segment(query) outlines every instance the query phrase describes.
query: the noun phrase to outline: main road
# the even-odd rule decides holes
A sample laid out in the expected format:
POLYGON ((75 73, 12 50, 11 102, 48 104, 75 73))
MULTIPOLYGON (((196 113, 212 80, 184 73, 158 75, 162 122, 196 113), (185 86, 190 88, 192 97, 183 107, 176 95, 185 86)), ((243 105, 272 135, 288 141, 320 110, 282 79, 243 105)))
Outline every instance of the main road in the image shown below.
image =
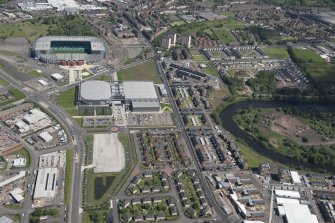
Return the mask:
POLYGON ((164 85, 166 86, 167 90, 168 97, 172 106, 175 115, 176 127, 180 129, 182 135, 186 142, 188 148, 193 160, 197 171, 200 173, 199 176, 200 181, 205 193, 206 197, 209 201, 219 218, 221 220, 223 220, 228 223, 231 222, 225 212, 221 209, 214 196, 211 189, 204 177, 201 173, 202 172, 201 165, 196 155, 192 145, 188 136, 185 130, 182 119, 179 112, 171 90, 170 86, 162 68, 161 64, 157 61, 156 62, 158 69, 158 71, 160 74, 163 80, 164 85))

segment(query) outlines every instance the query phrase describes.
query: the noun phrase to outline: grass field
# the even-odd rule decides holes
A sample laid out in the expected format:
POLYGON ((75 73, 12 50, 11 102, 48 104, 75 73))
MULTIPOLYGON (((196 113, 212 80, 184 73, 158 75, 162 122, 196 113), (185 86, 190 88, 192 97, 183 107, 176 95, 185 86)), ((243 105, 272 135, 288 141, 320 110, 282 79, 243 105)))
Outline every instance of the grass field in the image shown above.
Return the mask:
POLYGON ((334 81, 335 79, 335 64, 331 63, 328 63, 315 52, 313 50, 309 49, 291 49, 293 50, 289 50, 290 55, 293 61, 297 63, 300 68, 309 75, 313 80, 317 82, 321 82, 334 81))
POLYGON ((272 163, 273 161, 263 156, 247 146, 243 143, 237 140, 236 145, 240 150, 245 160, 250 168, 255 168, 259 167, 260 164, 265 163, 267 162, 272 163))
POLYGON ((237 42, 237 41, 234 36, 230 33, 230 31, 225 28, 220 28, 216 29, 217 28, 213 29, 214 32, 219 39, 225 43, 237 42))
POLYGON ((75 104, 76 98, 76 88, 72 88, 60 93, 57 97, 57 104, 66 110, 70 115, 74 116, 78 116, 79 114, 75 104))
POLYGON ((294 49, 290 51, 293 58, 295 62, 300 63, 325 63, 326 61, 317 54, 317 53, 310 49, 294 49))
POLYGON ((190 52, 192 56, 195 61, 201 61, 208 60, 198 51, 200 50, 194 49, 189 49, 189 53, 190 52))
POLYGON ((15 37, 26 37, 29 42, 31 43, 37 39, 38 37, 47 35, 48 33, 48 25, 41 24, 35 23, 37 24, 33 24, 29 22, 25 22, 27 23, 14 23, 2 25, 0 27, 0 37, 2 38, 15 37))
POLYGON ((289 57, 289 55, 286 48, 272 47, 266 47, 262 48, 267 55, 271 58, 275 58, 284 59, 289 57))
POLYGON ((133 81, 140 81, 145 80, 150 81, 154 81, 154 83, 162 83, 162 82, 159 76, 155 62, 152 60, 150 60, 132 67, 128 68, 117 73, 118 79, 119 80, 128 81, 132 80, 133 81))
POLYGON ((70 194, 72 178, 73 160, 73 150, 66 150, 66 161, 65 176, 64 193, 64 200, 66 204, 68 204, 70 196, 71 196, 70 194))
POLYGON ((215 67, 210 63, 212 62, 201 62, 201 64, 205 64, 207 67, 203 69, 200 69, 200 72, 206 73, 206 74, 214 76, 218 76, 218 77, 220 76, 218 72, 215 67))
POLYGON ((28 71, 27 74, 29 76, 34 78, 35 77, 41 77, 46 76, 46 74, 42 72, 38 72, 37 70, 30 70, 32 71, 28 71))
POLYGON ((25 94, 20 91, 14 88, 8 87, 9 85, 8 82, 1 78, 0 79, 0 86, 5 87, 7 87, 7 88, 9 92, 13 97, 11 99, 0 102, 0 106, 8 105, 9 104, 14 102, 25 98, 25 94))
POLYGON ((173 27, 170 32, 176 31, 182 34, 189 34, 197 32, 202 32, 205 30, 218 29, 222 30, 221 29, 225 28, 227 30, 242 29, 246 27, 246 25, 240 21, 234 18, 229 17, 229 18, 223 20, 217 21, 196 22, 188 24, 185 24, 177 27, 173 27))
POLYGON ((180 21, 177 21, 170 23, 170 26, 178 26, 183 25, 186 23, 182 20, 178 20, 180 21))

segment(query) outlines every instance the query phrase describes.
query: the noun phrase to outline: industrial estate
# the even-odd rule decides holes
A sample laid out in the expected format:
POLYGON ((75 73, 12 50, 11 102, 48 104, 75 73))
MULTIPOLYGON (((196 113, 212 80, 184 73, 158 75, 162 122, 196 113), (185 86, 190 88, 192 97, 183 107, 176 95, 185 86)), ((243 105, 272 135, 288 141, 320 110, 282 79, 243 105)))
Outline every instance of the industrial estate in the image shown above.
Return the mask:
POLYGON ((208 223, 335 223, 335 2, 331 0, 306 0, 302 1, 276 0, 110 0, 60 0, 22 1, 0 0, 0 223, 27 223, 50 222, 68 223, 155 222, 208 223))

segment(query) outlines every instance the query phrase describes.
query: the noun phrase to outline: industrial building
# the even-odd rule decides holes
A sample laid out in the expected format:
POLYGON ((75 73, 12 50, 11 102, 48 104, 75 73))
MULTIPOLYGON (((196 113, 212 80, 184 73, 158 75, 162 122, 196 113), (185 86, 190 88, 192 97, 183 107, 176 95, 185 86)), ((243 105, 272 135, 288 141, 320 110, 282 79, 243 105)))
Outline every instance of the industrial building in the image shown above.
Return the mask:
POLYGON ((4 180, 3 179, 0 183, 0 188, 9 184, 24 177, 25 177, 26 171, 20 171, 19 173, 10 178, 8 178, 4 180))
POLYGON ((88 81, 81 83, 79 92, 78 97, 78 107, 104 107, 108 106, 114 102, 116 104, 123 104, 127 110, 130 110, 134 112, 158 112, 160 109, 160 105, 156 90, 153 82, 147 81, 135 81, 117 82, 91 81, 88 81))
POLYGON ((53 200, 55 197, 58 183, 57 183, 59 175, 59 171, 58 168, 43 168, 38 170, 38 172, 35 186, 34 197, 33 195, 34 200, 42 199, 48 201, 53 200))
POLYGON ((32 56, 36 59, 49 64, 74 65, 81 65, 85 63, 96 63, 100 61, 105 58, 106 54, 106 49, 105 45, 102 40, 96 37, 84 36, 46 36, 40 38, 36 40, 32 47, 32 56))

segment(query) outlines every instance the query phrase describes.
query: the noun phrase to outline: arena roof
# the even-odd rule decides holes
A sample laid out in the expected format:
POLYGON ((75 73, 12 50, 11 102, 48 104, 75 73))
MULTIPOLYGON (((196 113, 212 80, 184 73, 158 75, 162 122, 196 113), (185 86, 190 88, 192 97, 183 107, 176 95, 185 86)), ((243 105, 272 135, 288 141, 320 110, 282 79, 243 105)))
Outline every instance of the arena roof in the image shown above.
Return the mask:
POLYGON ((158 98, 157 95, 153 82, 147 81, 136 81, 130 82, 123 82, 124 92, 125 98, 128 99, 156 99, 158 98))
POLYGON ((97 38, 98 37, 84 36, 46 36, 38 39, 36 41, 33 48, 34 48, 35 51, 47 50, 46 51, 50 50, 52 40, 53 41, 89 41, 91 44, 91 50, 94 51, 105 51, 105 46, 101 39, 97 38))
POLYGON ((110 83, 103 81, 98 81, 94 80, 96 81, 87 81, 81 84, 80 91, 80 95, 82 99, 87 100, 107 100, 111 99, 112 94, 111 93, 111 88, 110 83))

